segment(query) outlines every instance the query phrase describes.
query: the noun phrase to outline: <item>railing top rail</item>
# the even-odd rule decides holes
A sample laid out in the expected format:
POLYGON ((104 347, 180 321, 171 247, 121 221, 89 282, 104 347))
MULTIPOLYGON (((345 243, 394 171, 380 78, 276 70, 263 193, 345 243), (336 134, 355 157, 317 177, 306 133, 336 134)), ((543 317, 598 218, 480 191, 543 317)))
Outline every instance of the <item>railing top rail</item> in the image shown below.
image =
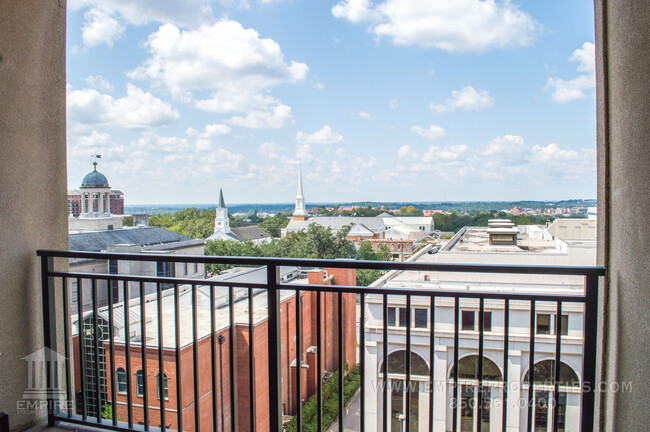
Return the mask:
POLYGON ((270 265, 283 266, 316 267, 368 269, 388 270, 481 273, 534 274, 557 275, 597 276, 605 276, 605 268, 600 266, 548 266, 461 264, 381 261, 362 261, 347 259, 307 259, 297 258, 210 256, 196 255, 175 255, 148 253, 91 252, 38 249, 37 255, 43 257, 66 258, 137 261, 164 262, 185 262, 207 264, 224 264, 258 266, 270 265))

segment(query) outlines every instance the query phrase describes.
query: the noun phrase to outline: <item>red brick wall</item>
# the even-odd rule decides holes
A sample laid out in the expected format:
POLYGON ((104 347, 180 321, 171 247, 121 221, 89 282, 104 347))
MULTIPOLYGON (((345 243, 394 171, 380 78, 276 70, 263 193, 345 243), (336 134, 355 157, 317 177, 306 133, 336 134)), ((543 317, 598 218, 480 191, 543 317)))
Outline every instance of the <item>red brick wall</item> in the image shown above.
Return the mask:
MULTIPOLYGON (((322 351, 324 371, 332 372, 338 369, 338 294, 322 293, 322 313, 320 318, 315 315, 317 292, 301 292, 302 302, 302 359, 310 367, 302 370, 302 396, 305 401, 315 392, 318 379, 316 354, 306 354, 309 347, 316 346, 317 325, 322 325, 324 344, 322 351)), ((296 368, 290 366, 297 356, 296 323, 296 295, 281 302, 281 354, 282 402, 286 414, 294 415, 299 404, 296 392, 296 368)), ((269 430, 268 319, 255 324, 254 334, 256 430, 269 430)), ((250 411, 251 395, 249 389, 249 330, 247 325, 237 325, 235 329, 236 362, 237 426, 240 431, 250 431, 250 411)), ((217 417, 219 430, 230 431, 230 402, 232 398, 230 386, 229 330, 223 329, 216 334, 224 336, 226 342, 221 347, 221 361, 218 341, 216 345, 216 379, 217 417), (223 376, 223 406, 224 426, 221 422, 221 372, 223 376)), ((199 381, 200 427, 204 430, 211 430, 214 415, 212 407, 212 364, 211 337, 207 336, 197 342, 199 381)), ((180 354, 181 370, 181 386, 183 431, 195 431, 194 408, 193 343, 182 349, 180 354)), ((344 359, 349 365, 349 371, 356 363, 356 295, 343 293, 344 359)), ((175 349, 164 350, 164 371, 168 379, 168 398, 165 402, 165 424, 172 429, 178 429, 176 363, 175 349)), ((151 346, 147 351, 147 383, 149 407, 149 424, 154 427, 160 426, 160 416, 157 375, 159 371, 158 350, 151 346)), ((141 350, 135 341, 131 346, 131 384, 134 425, 144 421, 143 396, 137 396, 137 371, 142 369, 141 350)), ((322 271, 309 273, 309 283, 355 285, 357 271, 342 269, 326 269, 327 279, 322 271)), ((116 413, 119 421, 128 421, 127 394, 117 394, 116 413)), ((115 344, 115 370, 120 367, 126 369, 125 346, 115 344)), ((110 399, 113 382, 109 376, 107 380, 107 394, 110 399)), ((78 346, 73 338, 74 360, 78 359, 78 346)), ((107 345, 107 374, 111 369, 110 358, 107 345)), ((75 368, 77 388, 79 384, 78 366, 75 368)))

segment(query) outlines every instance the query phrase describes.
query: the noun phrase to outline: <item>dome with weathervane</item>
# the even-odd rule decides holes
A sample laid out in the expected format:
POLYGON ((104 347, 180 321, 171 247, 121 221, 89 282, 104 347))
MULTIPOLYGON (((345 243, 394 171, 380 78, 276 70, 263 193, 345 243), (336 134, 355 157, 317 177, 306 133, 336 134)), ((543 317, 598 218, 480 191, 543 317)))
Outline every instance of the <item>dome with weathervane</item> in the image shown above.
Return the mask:
POLYGON ((94 162, 94 170, 86 175, 84 177, 82 181, 81 188, 108 188, 110 187, 108 183, 107 179, 102 173, 98 172, 96 168, 97 164, 94 162))

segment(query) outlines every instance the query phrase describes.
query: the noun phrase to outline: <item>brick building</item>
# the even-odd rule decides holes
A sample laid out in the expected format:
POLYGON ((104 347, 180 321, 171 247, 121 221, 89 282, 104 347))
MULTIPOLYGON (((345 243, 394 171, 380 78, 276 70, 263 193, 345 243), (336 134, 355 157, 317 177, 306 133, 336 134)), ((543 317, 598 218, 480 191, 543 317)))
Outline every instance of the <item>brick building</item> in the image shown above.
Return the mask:
MULTIPOLYGON (((85 354, 85 383, 88 416, 96 414, 94 357, 100 360, 100 392, 103 402, 111 398, 112 386, 116 384, 116 400, 114 406, 119 421, 128 421, 128 374, 130 378, 133 424, 145 423, 145 411, 151 426, 161 426, 161 393, 167 396, 164 400, 165 427, 179 430, 179 419, 185 431, 195 431, 194 349, 197 350, 198 372, 198 398, 201 428, 210 429, 215 418, 221 431, 230 431, 231 395, 230 374, 230 333, 227 288, 215 287, 215 332, 211 331, 210 287, 196 286, 197 337, 195 346, 192 325, 192 286, 180 286, 178 300, 181 320, 179 330, 180 343, 178 352, 180 377, 176 373, 177 365, 174 290, 164 290, 162 296, 162 342, 158 338, 157 297, 155 293, 145 297, 146 367, 143 367, 140 299, 133 299, 129 305, 130 312, 126 315, 123 302, 114 305, 114 369, 111 364, 109 338, 103 337, 98 356, 94 355, 94 342, 92 338, 93 314, 85 314, 83 321, 83 347, 85 354), (163 348, 165 385, 159 390, 159 345, 163 348), (216 369, 212 371, 212 334, 216 341, 216 369), (180 378, 182 415, 177 414, 178 398, 177 387, 180 378), (217 416, 213 410, 213 397, 217 399, 217 416), (213 377, 218 391, 213 395, 213 377), (125 319, 129 315, 128 338, 125 319), (116 372, 113 380, 110 376, 112 368, 116 372), (130 353, 127 360, 127 339, 130 353)), ((235 323, 234 330, 236 394, 238 416, 237 430, 251 430, 249 416, 251 397, 255 398, 255 422, 258 430, 267 430, 269 417, 268 356, 268 330, 266 289, 253 290, 254 316, 255 396, 250 395, 248 289, 238 287, 235 291, 235 323)), ((302 364, 300 368, 303 403, 316 392, 318 379, 317 362, 317 326, 322 325, 322 356, 323 376, 328 376, 338 369, 338 294, 300 292, 302 319, 302 364), (321 295, 321 317, 316 316, 317 295, 321 295)), ((296 291, 282 290, 280 298, 282 406, 285 415, 295 415, 299 403, 296 393, 297 378, 296 291)), ((356 365, 356 295, 343 293, 343 355, 349 371, 356 365)), ((309 271, 308 284, 355 285, 356 269, 328 269, 309 271)), ((252 282, 267 270, 262 268, 243 269, 237 277, 252 282)), ((108 333, 108 308, 101 308, 98 313, 99 335, 108 333)), ((76 368, 75 386, 79 403, 81 396, 81 368, 76 368)), ((77 329, 73 338, 74 358, 79 359, 79 338, 77 329)))

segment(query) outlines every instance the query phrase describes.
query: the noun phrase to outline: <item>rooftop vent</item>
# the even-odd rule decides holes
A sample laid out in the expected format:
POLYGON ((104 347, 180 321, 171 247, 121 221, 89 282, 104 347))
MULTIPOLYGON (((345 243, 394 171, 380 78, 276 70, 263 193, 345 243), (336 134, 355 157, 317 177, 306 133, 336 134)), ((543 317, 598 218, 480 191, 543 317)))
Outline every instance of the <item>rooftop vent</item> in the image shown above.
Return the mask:
POLYGON ((488 226, 487 231, 489 239, 489 245, 494 246, 517 246, 517 238, 519 231, 511 220, 505 219, 490 219, 488 222, 488 226))

